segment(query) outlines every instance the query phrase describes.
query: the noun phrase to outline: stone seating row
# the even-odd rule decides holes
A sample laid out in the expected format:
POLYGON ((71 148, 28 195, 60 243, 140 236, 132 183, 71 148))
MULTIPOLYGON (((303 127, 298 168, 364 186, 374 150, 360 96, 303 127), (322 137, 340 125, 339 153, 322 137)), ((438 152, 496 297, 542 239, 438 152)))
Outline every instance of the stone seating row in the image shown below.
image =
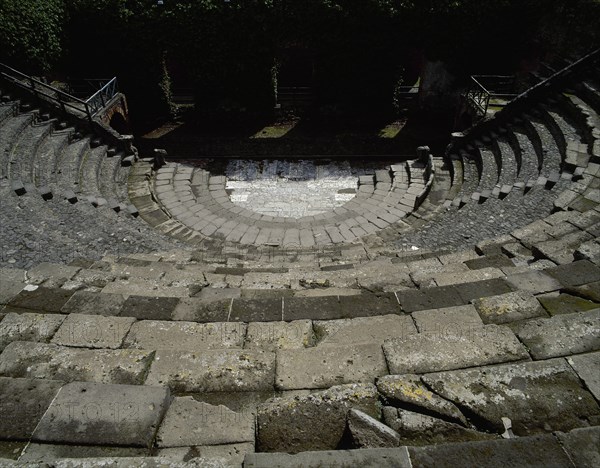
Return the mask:
POLYGON ((109 205, 114 211, 121 211, 137 215, 132 205, 128 203, 126 192, 121 185, 125 179, 132 159, 103 144, 98 139, 83 135, 67 124, 40 112, 31 106, 24 107, 19 101, 8 101, 0 105, 3 109, 0 134, 3 145, 0 176, 11 181, 16 194, 32 193, 41 195, 45 199, 56 196, 74 203, 81 199, 89 202, 94 206, 102 206, 109 205))

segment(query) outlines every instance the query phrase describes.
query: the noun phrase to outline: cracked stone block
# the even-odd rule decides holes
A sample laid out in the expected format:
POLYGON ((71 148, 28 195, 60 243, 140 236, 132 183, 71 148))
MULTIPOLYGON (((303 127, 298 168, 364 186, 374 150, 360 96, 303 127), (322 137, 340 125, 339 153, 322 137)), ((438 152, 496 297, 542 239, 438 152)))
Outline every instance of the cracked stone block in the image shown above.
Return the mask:
POLYGON ((20 314, 14 313, 8 313, 0 323, 0 352, 10 343, 16 341, 48 342, 58 329, 65 319, 64 315, 54 314, 47 314, 25 313, 20 314))
POLYGON ((157 435, 157 446, 162 448, 167 447, 177 447, 215 445, 228 444, 244 442, 254 442, 255 434, 255 426, 254 415, 249 412, 245 413, 235 412, 222 405, 217 406, 194 400, 190 395, 186 397, 176 397, 170 406, 167 412, 157 435))
POLYGON ((567 360, 571 366, 579 376, 589 390, 595 396, 596 400, 600 400, 600 374, 597 369, 600 369, 600 352, 596 352, 582 355, 568 357, 567 360))
POLYGON ((61 309, 61 313, 66 314, 76 313, 83 314, 92 315, 115 316, 119 314, 126 300, 125 296, 120 294, 100 293, 85 291, 77 291, 61 309))
POLYGON ((543 295, 537 296, 537 299, 547 312, 551 316, 564 314, 568 314, 590 310, 600 307, 600 303, 596 302, 580 297, 564 293, 550 293, 543 295))
POLYGON ((279 349, 303 349, 313 344, 313 323, 309 320, 298 320, 289 322, 251 322, 248 326, 248 330, 245 339, 244 347, 247 349, 263 349, 269 351, 275 351, 279 349))
POLYGON ((147 377, 145 385, 162 385, 169 386, 173 391, 184 392, 223 392, 268 391, 273 389, 275 374, 275 353, 259 350, 206 350, 201 353, 180 351, 158 350, 147 377))
POLYGON ((385 406, 383 409, 383 418, 386 424, 400 435, 400 444, 412 446, 442 444, 461 441, 471 441, 492 439, 500 436, 467 428, 455 423, 447 421, 424 414, 393 407, 385 406))
POLYGON ((529 358, 526 350, 509 328, 495 325, 456 328, 442 333, 410 335, 400 338, 386 340, 383 347, 391 374, 423 373, 508 362, 529 358))
POLYGON ((528 348, 534 359, 545 359, 593 351, 600 349, 600 307, 589 311, 571 314, 557 315, 550 318, 544 318, 533 320, 515 326, 515 332, 519 338, 528 348))
POLYGON ((485 324, 503 324, 512 322, 546 315, 545 311, 533 295, 524 291, 517 291, 496 296, 474 299, 473 304, 485 324))
POLYGON ((52 344, 33 343, 20 341, 9 344, 0 357, 0 374, 5 376, 63 380, 67 382, 76 381, 88 381, 119 384, 141 384, 152 358, 152 351, 122 350, 109 350, 101 349, 93 350, 63 347, 52 344))
POLYGON ((23 290, 8 303, 8 305, 26 309, 39 310, 58 313, 65 304, 74 293, 74 291, 65 290, 60 288, 48 288, 41 286, 31 285, 27 285, 23 290))
POLYGON ((600 427, 587 427, 575 429, 568 433, 555 433, 560 441, 561 445, 568 454, 576 467, 591 467, 600 465, 600 427))
POLYGON ((0 439, 5 440, 29 440, 33 432, 39 423, 58 391, 65 383, 57 380, 0 377, 0 439))
POLYGON ((74 314, 70 314, 64 321, 52 339, 52 343, 56 345, 90 348, 106 348, 115 349, 120 348, 125 337, 136 319, 128 317, 120 317, 96 315, 74 314))
POLYGON ((508 467, 539 466, 571 466, 571 461, 554 436, 545 434, 532 437, 502 440, 473 441, 469 442, 433 445, 421 447, 408 447, 413 468, 426 468, 435 464, 436 468, 451 468, 457 466, 486 466, 490 467, 499 466, 508 467))
POLYGON ((360 410, 370 416, 378 419, 380 415, 377 390, 373 384, 349 384, 331 387, 327 390, 312 393, 308 395, 288 396, 273 399, 259 405, 257 416, 257 450, 264 452, 289 452, 293 453, 314 450, 335 450, 343 438, 346 427, 346 417, 348 410, 352 408, 360 410))
POLYGON ((293 467, 317 467, 342 468, 364 466, 375 466, 383 468, 413 468, 406 447, 384 448, 355 450, 305 451, 296 454, 280 453, 252 453, 247 455, 244 461, 244 468, 256 468, 270 466, 293 467))
POLYGON ((314 321, 313 326, 316 334, 319 338, 318 347, 369 344, 377 343, 382 344, 386 339, 409 334, 416 334, 417 330, 410 316, 388 315, 376 317, 361 317, 353 319, 347 319, 323 321, 314 321))
POLYGON ((66 458, 70 459, 118 457, 141 457, 149 455, 149 450, 145 448, 105 446, 94 446, 74 445, 29 443, 18 461, 22 463, 40 464, 66 458))
POLYGON ((133 324, 122 347, 152 350, 156 349, 169 350, 185 350, 189 351, 213 349, 242 348, 247 325, 242 323, 225 323, 221 322, 207 323, 159 321, 141 321, 133 324))
POLYGON ((374 418, 357 409, 351 409, 348 413, 348 429, 354 448, 398 447, 401 436, 397 432, 374 418))
POLYGON ((420 333, 435 334, 445 333, 455 328, 461 329, 475 327, 484 325, 474 306, 469 305, 450 307, 413 312, 412 317, 415 322, 417 328, 420 333))
POLYGON ((515 435, 524 436, 557 430, 567 431, 576 427, 586 426, 600 416, 600 409, 591 394, 583 388, 579 378, 564 359, 552 359, 547 361, 514 363, 498 366, 454 371, 430 374, 423 376, 423 380, 432 391, 469 412, 481 427, 500 433, 505 430, 501 417, 508 417, 512 422, 512 428, 515 435))
POLYGON ((279 389, 286 390, 320 388, 325 388, 335 385, 354 382, 371 382, 377 377, 387 374, 387 367, 381 346, 377 344, 360 344, 356 345, 343 345, 295 350, 279 350, 277 354, 276 385, 279 389))
POLYGON ((402 375, 395 375, 385 376, 378 379, 376 384, 379 391, 383 396, 386 404, 398 407, 403 406, 415 408, 421 408, 423 412, 430 415, 434 415, 439 418, 452 421, 467 426, 467 420, 457 406, 432 392, 426 387, 419 376, 411 374, 406 374, 402 375))
POLYGON ((105 445, 121 445, 141 447, 150 447, 161 420, 169 404, 170 396, 168 388, 133 385, 111 385, 87 382, 74 382, 64 386, 58 393, 34 433, 32 439, 39 442, 105 445))

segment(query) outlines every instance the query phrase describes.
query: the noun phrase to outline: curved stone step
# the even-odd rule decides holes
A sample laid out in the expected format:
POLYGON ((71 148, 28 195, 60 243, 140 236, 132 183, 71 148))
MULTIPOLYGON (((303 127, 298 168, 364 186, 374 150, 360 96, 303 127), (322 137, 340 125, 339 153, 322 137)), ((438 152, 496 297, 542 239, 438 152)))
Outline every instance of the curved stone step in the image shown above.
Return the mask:
POLYGON ((13 146, 15 145, 20 135, 34 120, 36 116, 36 113, 22 113, 7 119, 4 122, 0 127, 0 177, 8 177, 10 170, 9 166, 13 146))
POLYGON ((14 179, 20 180, 26 183, 33 183, 32 175, 35 163, 35 157, 40 146, 49 136, 53 128, 54 122, 43 122, 41 123, 32 123, 22 132, 18 140, 14 145, 9 163, 9 170, 8 177, 14 179))

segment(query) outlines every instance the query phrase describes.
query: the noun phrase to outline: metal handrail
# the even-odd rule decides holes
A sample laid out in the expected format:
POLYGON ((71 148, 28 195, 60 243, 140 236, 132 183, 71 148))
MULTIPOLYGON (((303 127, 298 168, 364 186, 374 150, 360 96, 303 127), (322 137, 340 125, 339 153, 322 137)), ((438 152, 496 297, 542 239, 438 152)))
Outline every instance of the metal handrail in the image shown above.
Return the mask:
POLYGON ((31 92, 38 98, 42 96, 54 102, 58 103, 65 113, 67 108, 69 108, 86 115, 90 122, 97 113, 104 108, 109 101, 118 93, 117 82, 116 78, 112 79, 87 100, 83 100, 14 69, 0 62, 0 76, 12 83, 31 92))

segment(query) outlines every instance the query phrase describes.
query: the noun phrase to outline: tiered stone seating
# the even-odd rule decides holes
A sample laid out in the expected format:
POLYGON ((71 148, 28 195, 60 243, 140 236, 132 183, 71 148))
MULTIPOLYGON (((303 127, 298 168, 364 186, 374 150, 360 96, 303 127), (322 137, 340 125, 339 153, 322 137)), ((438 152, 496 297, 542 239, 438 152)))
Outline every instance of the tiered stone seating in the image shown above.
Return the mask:
POLYGON ((15 230, 14 218, 35 227, 38 217, 68 239, 67 248, 83 243, 76 256, 67 254, 57 237, 47 241, 65 260, 57 263, 32 261, 0 270, 0 466, 42 462, 50 466, 383 466, 596 466, 600 461, 600 388, 597 376, 600 363, 600 159, 595 98, 575 84, 571 93, 481 125, 452 145, 446 158, 431 158, 429 164, 401 163, 359 180, 357 197, 337 211, 301 220, 270 218, 233 205, 226 193, 224 178, 173 162, 154 172, 152 160, 142 160, 122 172, 118 156, 107 157, 107 148, 87 137, 69 144, 70 131, 52 132, 31 125, 34 118, 0 107, 3 182, 0 187, 3 220, 15 230), (137 206, 141 219, 125 217, 98 203, 70 203, 61 197, 45 200, 28 188, 25 195, 14 193, 13 175, 30 183, 55 187, 53 193, 77 189, 77 196, 123 200, 122 174, 128 174, 128 197, 137 206), (145 248, 140 252, 126 247, 101 253, 90 240, 113 230, 145 248), (25 140, 36 153, 11 164, 25 140))

